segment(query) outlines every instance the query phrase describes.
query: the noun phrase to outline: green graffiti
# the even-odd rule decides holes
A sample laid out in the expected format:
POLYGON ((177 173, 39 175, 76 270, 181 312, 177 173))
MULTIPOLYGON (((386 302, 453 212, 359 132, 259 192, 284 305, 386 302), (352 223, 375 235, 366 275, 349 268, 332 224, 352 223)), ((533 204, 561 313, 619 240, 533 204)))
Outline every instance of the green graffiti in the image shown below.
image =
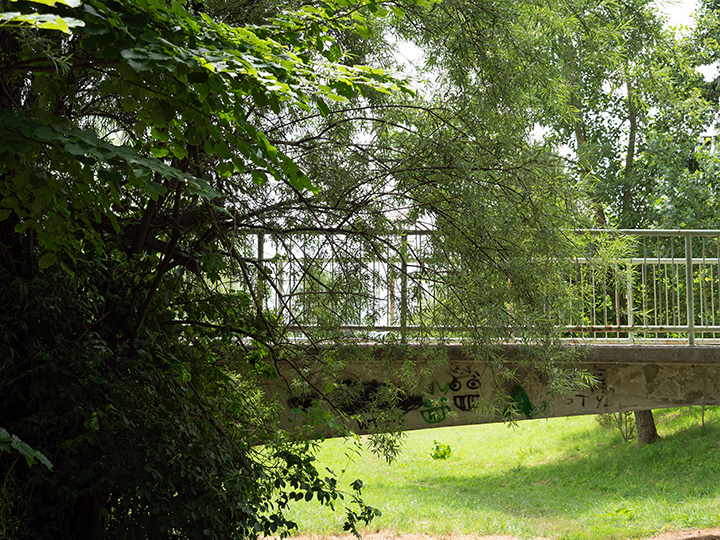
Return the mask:
POLYGON ((444 421, 447 417, 451 409, 447 398, 443 397, 439 401, 435 402, 431 400, 424 400, 422 405, 426 408, 420 410, 422 417, 427 424, 436 424, 444 421))
POLYGON ((450 388, 450 382, 446 383, 444 387, 440 385, 440 383, 436 381, 432 381, 428 392, 431 396, 435 394, 436 387, 438 391, 438 392, 446 395, 450 388))
POLYGON ((537 409, 532 403, 527 393, 522 386, 516 385, 510 390, 511 403, 503 410, 503 417, 507 418, 516 414, 523 414, 527 419, 531 419, 537 409))

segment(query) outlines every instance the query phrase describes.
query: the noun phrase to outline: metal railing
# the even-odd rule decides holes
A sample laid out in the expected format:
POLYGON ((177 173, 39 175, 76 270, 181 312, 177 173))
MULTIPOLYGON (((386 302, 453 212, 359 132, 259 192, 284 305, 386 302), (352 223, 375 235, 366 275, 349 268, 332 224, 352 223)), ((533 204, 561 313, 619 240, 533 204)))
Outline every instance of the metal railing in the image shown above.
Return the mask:
POLYGON ((580 309, 564 326, 568 336, 596 340, 614 339, 629 342, 656 340, 683 342, 693 345, 699 340, 716 340, 720 334, 720 230, 589 230, 586 234, 599 236, 631 239, 622 256, 612 260, 590 256, 578 258, 573 278, 580 309))
POLYGON ((424 265, 419 262, 427 251, 426 242, 432 231, 416 231, 390 236, 369 243, 347 234, 310 234, 279 235, 272 238, 262 234, 257 236, 257 258, 260 267, 258 285, 264 307, 268 309, 293 332, 323 326, 350 332, 373 332, 405 334, 407 329, 415 325, 415 318, 422 312, 423 301, 432 295, 430 283, 424 280, 424 265))
MULTIPOLYGON (((617 341, 629 343, 658 341, 693 344, 720 338, 720 230, 603 230, 576 231, 586 252, 577 258, 566 279, 573 292, 572 309, 557 318, 556 326, 567 339, 586 341, 617 341)), ((257 299, 292 331, 300 331, 304 328, 326 327, 349 332, 396 333, 404 339, 408 330, 425 323, 427 311, 442 286, 427 269, 426 258, 430 252, 430 231, 414 231, 387 237, 370 249, 367 244, 354 241, 351 235, 321 236, 309 234, 286 237, 258 235, 255 253, 257 268, 257 299), (326 292, 327 301, 317 301, 326 292)))

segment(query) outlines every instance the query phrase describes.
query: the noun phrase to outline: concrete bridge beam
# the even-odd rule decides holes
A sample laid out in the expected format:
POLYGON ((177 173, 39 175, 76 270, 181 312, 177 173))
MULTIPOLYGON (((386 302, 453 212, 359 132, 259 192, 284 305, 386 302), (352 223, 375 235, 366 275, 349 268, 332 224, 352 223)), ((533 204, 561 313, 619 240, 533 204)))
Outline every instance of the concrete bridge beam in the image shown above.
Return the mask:
MULTIPOLYGON (((512 396, 517 419, 609 413, 676 406, 720 405, 720 346, 595 345, 577 350, 578 361, 567 367, 585 370, 595 378, 597 384, 591 388, 578 389, 561 396, 549 396, 540 374, 526 367, 527 347, 507 346, 502 351, 502 363, 516 371, 516 379, 508 381, 497 377, 497 372, 487 363, 471 360, 460 345, 423 345, 423 347, 447 347, 448 363, 428 376, 426 384, 420 384, 420 390, 408 391, 399 405, 406 413, 406 428, 410 430, 503 421, 502 409, 491 410, 484 405, 495 402, 500 394, 512 396)), ((363 361, 350 363, 339 376, 339 380, 362 385, 361 400, 371 399, 384 382, 399 383, 394 369, 388 367, 387 362, 363 361)), ((302 418, 292 410, 309 406, 314 395, 287 394, 278 387, 268 389, 287 406, 283 418, 285 427, 297 426, 302 418)), ((362 403, 349 403, 344 412, 359 415, 351 427, 362 434, 373 419, 362 413, 362 403)), ((318 375, 307 373, 291 387, 300 388, 310 382, 317 388, 325 388, 327 382, 318 375)))

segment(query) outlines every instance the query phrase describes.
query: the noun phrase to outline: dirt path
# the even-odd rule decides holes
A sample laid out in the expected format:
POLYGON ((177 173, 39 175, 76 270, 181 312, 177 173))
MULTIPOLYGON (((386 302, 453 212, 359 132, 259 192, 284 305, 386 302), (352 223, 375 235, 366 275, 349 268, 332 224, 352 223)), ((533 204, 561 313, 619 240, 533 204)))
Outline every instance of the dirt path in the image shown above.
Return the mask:
MULTIPOLYGON (((434 536, 427 534, 399 535, 389 532, 386 533, 380 532, 363 535, 363 540, 520 540, 518 537, 497 535, 489 536, 466 535, 454 534, 439 536, 434 536)), ((720 540, 720 528, 713 528, 711 529, 693 529, 663 533, 644 540, 720 540)), ((349 535, 331 536, 311 535, 309 536, 294 536, 291 540, 353 540, 354 537, 349 535)), ((539 537, 534 540, 551 540, 539 537)))

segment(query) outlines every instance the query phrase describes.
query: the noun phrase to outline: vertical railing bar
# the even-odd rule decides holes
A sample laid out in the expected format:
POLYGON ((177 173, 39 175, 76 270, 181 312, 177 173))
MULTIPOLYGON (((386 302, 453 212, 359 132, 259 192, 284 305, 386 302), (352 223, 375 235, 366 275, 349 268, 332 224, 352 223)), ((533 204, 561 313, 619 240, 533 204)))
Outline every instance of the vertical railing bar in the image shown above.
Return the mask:
POLYGON ((590 325, 594 325, 595 322, 593 316, 593 296, 591 286, 592 288, 592 279, 588 284, 586 281, 588 264, 586 264, 584 269, 582 264, 578 261, 576 262, 580 277, 581 297, 581 307, 579 324, 584 324, 585 318, 587 315, 587 320, 590 325), (585 312, 587 308, 587 314, 585 312))
MULTIPOLYGON (((664 311, 665 317, 665 325, 670 326, 669 313, 671 306, 669 300, 668 286, 667 265, 661 265, 660 258, 661 258, 660 241, 660 237, 658 237, 658 261, 659 269, 662 269, 661 274, 664 275, 664 280, 661 275, 660 281, 665 285, 659 286, 660 294, 660 308, 664 311), (665 293, 665 305, 663 309, 662 300, 663 289, 665 293)), ((671 237, 671 254, 673 249, 673 240, 671 237)), ((671 278, 672 276, 672 267, 671 269, 671 278)))
MULTIPOLYGON (((591 310, 591 323, 594 328, 597 322, 597 286, 595 280, 595 271, 589 266, 590 273, 591 279, 591 291, 592 295, 591 310)), ((597 339, 597 332, 593 332, 593 339, 597 339)))
MULTIPOLYGON (((707 306, 707 296, 705 290, 706 260, 706 237, 702 236, 702 261, 700 271, 700 279, 699 283, 700 289, 700 326, 707 326, 706 318, 707 306)), ((703 336, 701 332, 701 339, 703 336)))
POLYGON ((667 265, 665 265, 665 293, 666 305, 665 310, 667 314, 666 320, 666 324, 670 325, 670 319, 669 314, 673 312, 674 300, 674 296, 672 293, 672 288, 673 266, 670 267, 670 279, 668 279, 667 274, 667 265))
POLYGON ((643 262, 641 267, 642 273, 641 277, 642 283, 642 294, 643 316, 643 324, 646 325, 648 324, 647 320, 648 316, 647 295, 647 244, 646 237, 643 236, 643 262))
POLYGON ((619 264, 615 263, 614 266, 615 279, 614 280, 614 295, 615 317, 616 327, 618 328, 616 337, 620 340, 621 334, 620 330, 621 324, 620 294, 619 292, 621 280, 620 268, 619 264))
MULTIPOLYGON (((716 261, 711 261, 711 263, 709 266, 710 272, 709 287, 711 299, 710 300, 711 303, 710 308, 710 325, 715 326, 716 317, 715 312, 715 290, 714 286, 715 276, 715 267, 716 261)), ((715 331, 712 334, 712 339, 715 340, 715 331)))
POLYGON ((377 324, 378 318, 378 314, 381 312, 378 300, 379 291, 378 290, 378 284, 382 279, 382 272, 378 260, 373 257, 372 264, 372 293, 368 316, 368 321, 372 319, 373 324, 377 324))
POLYGON ((285 293, 284 281, 284 277, 285 263, 283 256, 277 258, 276 264, 277 282, 277 290, 275 294, 276 300, 275 308, 278 313, 282 313, 284 304, 283 297, 285 293))
POLYGON ((603 270, 603 283, 602 281, 603 289, 603 294, 602 298, 603 306, 603 326, 606 327, 608 326, 608 320, 607 297, 607 273, 603 270))
MULTIPOLYGON (((654 265, 653 276, 653 310, 653 324, 657 326, 658 324, 659 308, 657 298, 658 287, 659 273, 659 254, 657 264, 654 265)), ((659 253, 659 237, 656 237, 656 252, 659 253)))
POLYGON ((693 283, 693 272, 692 245, 692 235, 687 232, 684 234, 685 238, 685 254, 686 276, 686 306, 688 326, 688 344, 692 347, 695 343, 695 333, 694 306, 693 283))
POLYGON ((634 329, 633 331, 634 324, 633 301, 633 273, 632 263, 628 261, 627 266, 627 306, 628 314, 627 321, 629 330, 628 331, 628 339, 630 343, 634 343, 635 339, 634 329))
POLYGON ((681 279, 680 267, 680 263, 675 264, 675 255, 673 250, 672 258, 673 262, 673 266, 675 273, 675 288, 677 300, 676 303, 676 315, 674 314, 676 325, 681 325, 682 323, 681 307, 683 304, 681 297, 681 289, 680 285, 681 279))
MULTIPOLYGON (((578 281, 580 292, 580 309, 579 311, 577 325, 583 326, 585 315, 585 289, 583 269, 577 257, 576 259, 575 268, 577 268, 578 273, 579 277, 578 281)), ((570 311, 570 316, 572 317, 574 310, 574 306, 575 305, 571 304, 570 311)), ((572 281, 572 271, 569 277, 570 281, 572 281)), ((572 289, 572 283, 571 285, 571 291, 572 289)))
POLYGON ((268 308, 265 304, 265 298, 263 282, 265 278, 264 271, 264 250, 265 236, 263 232, 257 233, 257 269, 256 292, 260 305, 264 308, 268 308))
MULTIPOLYGON (((413 285, 414 294, 417 298, 417 319, 414 319, 410 322, 415 326, 422 327, 423 321, 423 300, 422 289, 419 285, 418 277, 419 267, 419 257, 415 254, 413 258, 413 263, 415 266, 413 285)), ((422 244, 422 238, 418 235, 414 235, 414 245, 413 254, 421 253, 422 244)))
POLYGON ((387 304, 388 318, 389 326, 394 326, 395 322, 395 284, 394 267, 391 258, 392 254, 389 247, 388 250, 388 260, 386 272, 386 277, 388 285, 387 298, 388 299, 387 304))
MULTIPOLYGON (((568 283, 570 291, 574 291, 573 292, 570 299, 569 316, 569 325, 573 326, 574 325, 576 326, 580 323, 576 324, 574 321, 573 314, 575 305, 574 301, 575 295, 574 293, 575 289, 573 285, 573 273, 574 272, 570 271, 568 277, 568 283)), ((582 290, 580 293, 581 303, 582 301, 582 290)), ((582 321, 582 315, 579 320, 582 321)), ((582 311, 582 303, 581 305, 581 313, 582 311)), ((576 266, 577 264, 577 256, 576 259, 576 266)))
MULTIPOLYGON (((715 236, 716 248, 716 264, 718 265, 717 270, 718 295, 719 302, 720 304, 720 238, 715 236)), ((716 338, 716 335, 713 336, 716 338)))
POLYGON ((666 318, 666 324, 670 325, 670 319, 669 315, 672 314, 672 323, 676 325, 680 324, 680 311, 679 313, 680 300, 675 301, 675 296, 674 291, 679 292, 679 270, 675 263, 675 258, 674 245, 675 237, 670 237, 670 280, 668 283, 667 274, 667 266, 665 266, 666 298, 666 313, 669 313, 666 318))
POLYGON ((408 316, 407 273, 408 268, 407 259, 408 252, 407 245, 407 234, 403 234, 401 242, 401 285, 400 325, 401 327, 401 342, 405 343, 407 340, 407 314, 408 316))

